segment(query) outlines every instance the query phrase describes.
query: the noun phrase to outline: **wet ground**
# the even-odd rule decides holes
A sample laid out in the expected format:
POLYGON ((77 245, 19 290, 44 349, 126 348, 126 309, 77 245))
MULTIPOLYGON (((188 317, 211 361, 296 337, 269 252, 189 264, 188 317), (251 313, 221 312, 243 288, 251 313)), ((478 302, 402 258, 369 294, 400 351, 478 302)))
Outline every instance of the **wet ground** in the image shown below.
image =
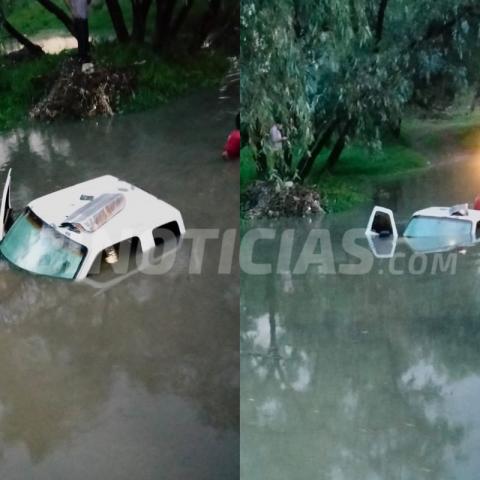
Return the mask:
MULTIPOLYGON (((376 259, 368 274, 354 276, 346 274, 322 274, 312 267, 305 275, 293 275, 283 268, 283 273, 261 276, 241 275, 241 477, 246 480, 416 480, 477 479, 480 468, 480 415, 477 406, 480 395, 480 305, 479 246, 457 254, 456 270, 434 271, 434 255, 428 255, 426 269, 418 274, 418 264, 409 264, 415 253, 400 241, 397 248, 403 255, 392 270, 388 260, 376 259)), ((427 206, 471 202, 480 191, 480 163, 473 155, 471 161, 429 169, 422 174, 402 178, 379 188, 371 203, 346 214, 328 216, 315 221, 295 220, 255 223, 276 228, 278 240, 258 242, 254 260, 276 264, 279 248, 279 236, 286 228, 295 230, 293 265, 310 230, 314 227, 329 229, 332 238, 336 272, 342 264, 358 261, 338 247, 345 231, 351 228, 365 228, 371 207, 376 203, 392 208, 401 222, 414 211, 427 206)))
MULTIPOLYGON (((11 480, 185 479, 206 480, 238 478, 238 316, 239 288, 238 269, 234 266, 232 275, 218 275, 220 243, 210 243, 201 275, 188 275, 191 242, 185 241, 173 269, 168 275, 154 276, 141 273, 126 278, 115 287, 98 290, 89 285, 69 283, 35 277, 10 268, 5 262, 0 265, 0 478, 11 480)), ((220 103, 217 91, 205 91, 156 111, 89 122, 34 126, 6 134, 0 140, 0 175, 5 175, 8 168, 13 168, 13 204, 17 210, 36 197, 90 178, 109 173, 130 181, 181 209, 187 229, 206 227, 224 229, 238 227, 238 164, 225 163, 220 156, 225 138, 234 122, 238 99, 224 99, 220 103)))

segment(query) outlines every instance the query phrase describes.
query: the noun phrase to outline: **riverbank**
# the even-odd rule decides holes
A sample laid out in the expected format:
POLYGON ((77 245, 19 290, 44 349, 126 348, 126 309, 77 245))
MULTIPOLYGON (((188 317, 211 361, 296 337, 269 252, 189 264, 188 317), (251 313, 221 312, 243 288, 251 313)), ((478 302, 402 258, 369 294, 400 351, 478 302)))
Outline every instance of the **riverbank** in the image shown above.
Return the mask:
MULTIPOLYGON (((457 114, 440 119, 427 119, 411 118, 404 122, 401 136, 398 140, 386 139, 381 150, 372 150, 362 144, 354 144, 346 148, 338 164, 331 173, 321 174, 322 167, 329 153, 328 149, 320 155, 312 172, 304 184, 320 195, 322 208, 328 212, 338 212, 347 210, 371 199, 376 186, 397 176, 406 175, 439 163, 460 161, 469 159, 480 152, 480 113, 472 114, 457 114)), ((248 148, 243 148, 240 165, 241 169, 242 214, 248 217, 249 188, 257 179, 255 166, 251 152, 248 148)))
MULTIPOLYGON (((131 70, 135 77, 133 93, 119 99, 117 113, 141 111, 161 105, 172 99, 198 88, 220 85, 220 84, 230 65, 228 58, 223 54, 212 51, 203 51, 196 56, 173 60, 158 56, 149 47, 126 46, 115 43, 103 43, 95 45, 93 55, 95 64, 101 68, 131 70)), ((56 55, 44 55, 38 58, 16 62, 4 57, 0 57, 0 90, 4 92, 0 98, 0 132, 25 124, 28 120, 31 108, 45 96, 57 77, 64 63, 74 52, 66 51, 56 55)))

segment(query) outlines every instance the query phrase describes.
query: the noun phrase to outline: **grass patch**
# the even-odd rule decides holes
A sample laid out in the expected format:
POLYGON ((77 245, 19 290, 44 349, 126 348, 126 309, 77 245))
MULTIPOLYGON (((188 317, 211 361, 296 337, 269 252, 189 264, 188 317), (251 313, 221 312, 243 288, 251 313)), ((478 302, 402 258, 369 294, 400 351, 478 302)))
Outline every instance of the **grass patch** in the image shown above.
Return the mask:
POLYGON ((241 150, 240 161, 240 189, 243 193, 248 186, 248 185, 257 179, 257 172, 256 165, 253 158, 253 153, 250 147, 245 147, 241 150))
MULTIPOLYGON (((424 166, 425 162, 424 158, 417 152, 408 146, 402 143, 393 143, 389 144, 385 144, 381 150, 374 150, 362 145, 351 145, 345 149, 339 162, 332 172, 337 176, 341 176, 345 177, 362 175, 371 177, 380 176, 393 175, 424 166)), ((322 179, 320 172, 330 152, 326 150, 318 157, 314 168, 309 176, 308 181, 312 183, 321 183, 322 179)))
POLYGON ((426 163, 426 159, 401 139, 398 143, 389 142, 385 144, 381 150, 373 150, 363 145, 354 144, 347 147, 343 153, 339 162, 331 174, 321 174, 321 170, 330 152, 326 151, 320 155, 309 177, 307 182, 318 187, 324 199, 326 208, 333 212, 343 211, 365 201, 370 197, 373 186, 377 183, 393 176, 403 174, 412 170, 424 167, 426 163))
POLYGON ((368 195, 370 192, 371 184, 364 179, 360 179, 352 177, 349 178, 327 174, 317 186, 322 196, 323 204, 324 208, 329 212, 340 212, 345 211, 368 200, 368 195))
MULTIPOLYGON (((315 188, 321 193, 324 204, 328 211, 336 212, 348 210, 354 206, 368 200, 375 184, 393 176, 402 174, 426 166, 426 159, 419 153, 410 147, 404 140, 400 142, 385 144, 381 151, 373 150, 365 146, 356 144, 350 146, 345 149, 339 162, 331 174, 320 173, 329 153, 328 149, 318 157, 315 166, 305 183, 315 188)), ((249 184, 257 178, 256 170, 252 152, 249 148, 243 148, 240 163, 241 185, 241 191, 245 190, 249 184)))
POLYGON ((115 66, 121 68, 134 66, 137 72, 137 85, 135 96, 124 100, 122 111, 127 112, 140 111, 161 105, 174 98, 189 92, 193 89, 218 86, 221 82, 229 68, 229 60, 222 54, 207 52, 203 52, 193 58, 187 57, 177 61, 169 60, 159 56, 146 46, 142 47, 135 45, 120 45, 116 43, 104 43, 96 46, 94 57, 99 64, 115 66))
MULTIPOLYGON (((28 36, 35 36, 54 32, 61 34, 70 35, 63 23, 37 2, 33 0, 17 0, 7 18, 19 31, 28 36)), ((91 3, 89 10, 89 24, 90 34, 97 39, 108 40, 115 36, 113 24, 104 0, 91 3)), ((195 29, 199 16, 204 14, 206 7, 202 2, 195 2, 183 30, 195 29)), ((133 21, 131 0, 118 0, 128 31, 132 30, 133 21)), ((153 2, 146 22, 146 35, 147 39, 153 35, 155 20, 155 6, 153 2)), ((51 0, 68 14, 70 13, 63 0, 51 0)))
MULTIPOLYGON (((161 105, 172 99, 198 88, 215 86, 220 84, 230 64, 224 55, 211 52, 204 52, 192 58, 186 58, 180 61, 174 61, 160 57, 147 47, 131 46, 121 46, 116 43, 102 43, 95 46, 94 55, 97 65, 134 68, 137 73, 135 95, 121 99, 120 112, 141 111, 161 105)), ((48 78, 53 79, 67 53, 56 55, 46 55, 34 60, 0 66, 0 91, 4 92, 0 97, 0 130, 7 130, 27 122, 29 109, 46 93, 48 78)))
POLYGON ((4 66, 0 64, 0 91, 3 93, 0 96, 0 130, 6 130, 17 126, 27 120, 30 107, 44 95, 44 83, 43 79, 57 70, 60 63, 64 55, 46 55, 41 58, 13 65, 4 66))
POLYGON ((480 147, 480 136, 478 133, 480 121, 480 113, 468 114, 457 114, 445 119, 409 119, 404 124, 404 131, 408 137, 423 149, 431 151, 431 153, 435 153, 452 146, 470 149, 475 149, 480 147))
MULTIPOLYGON (((56 31, 68 34, 68 32, 60 21, 37 2, 30 0, 17 1, 15 6, 8 16, 9 21, 20 31, 26 35, 38 35, 43 32, 56 31)), ((91 33, 97 37, 102 37, 114 34, 112 23, 104 1, 97 3, 92 3, 89 15, 89 25, 91 33)), ((127 25, 131 25, 131 7, 130 0, 119 0, 127 25)), ((53 0, 53 2, 69 13, 63 0, 53 0)))

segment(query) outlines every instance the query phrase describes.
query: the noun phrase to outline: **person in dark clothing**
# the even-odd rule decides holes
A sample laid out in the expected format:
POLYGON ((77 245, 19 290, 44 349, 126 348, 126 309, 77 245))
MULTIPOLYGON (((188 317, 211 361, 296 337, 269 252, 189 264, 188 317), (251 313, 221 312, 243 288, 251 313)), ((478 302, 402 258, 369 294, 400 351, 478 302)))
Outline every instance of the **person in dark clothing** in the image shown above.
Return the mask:
POLYGON ((88 14, 88 7, 92 0, 68 0, 72 13, 75 33, 78 43, 78 55, 80 60, 84 63, 90 62, 89 48, 90 50, 89 39, 88 14))

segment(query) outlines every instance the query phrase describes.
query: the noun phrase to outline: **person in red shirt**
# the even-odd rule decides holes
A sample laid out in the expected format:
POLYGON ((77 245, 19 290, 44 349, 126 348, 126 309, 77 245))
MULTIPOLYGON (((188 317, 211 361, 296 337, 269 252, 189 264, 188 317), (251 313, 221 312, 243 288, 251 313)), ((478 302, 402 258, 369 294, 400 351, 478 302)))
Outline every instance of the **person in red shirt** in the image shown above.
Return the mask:
POLYGON ((241 115, 237 114, 236 119, 236 129, 231 132, 228 138, 223 151, 222 156, 225 160, 231 160, 238 159, 240 156, 241 139, 240 132, 240 116, 241 115))

